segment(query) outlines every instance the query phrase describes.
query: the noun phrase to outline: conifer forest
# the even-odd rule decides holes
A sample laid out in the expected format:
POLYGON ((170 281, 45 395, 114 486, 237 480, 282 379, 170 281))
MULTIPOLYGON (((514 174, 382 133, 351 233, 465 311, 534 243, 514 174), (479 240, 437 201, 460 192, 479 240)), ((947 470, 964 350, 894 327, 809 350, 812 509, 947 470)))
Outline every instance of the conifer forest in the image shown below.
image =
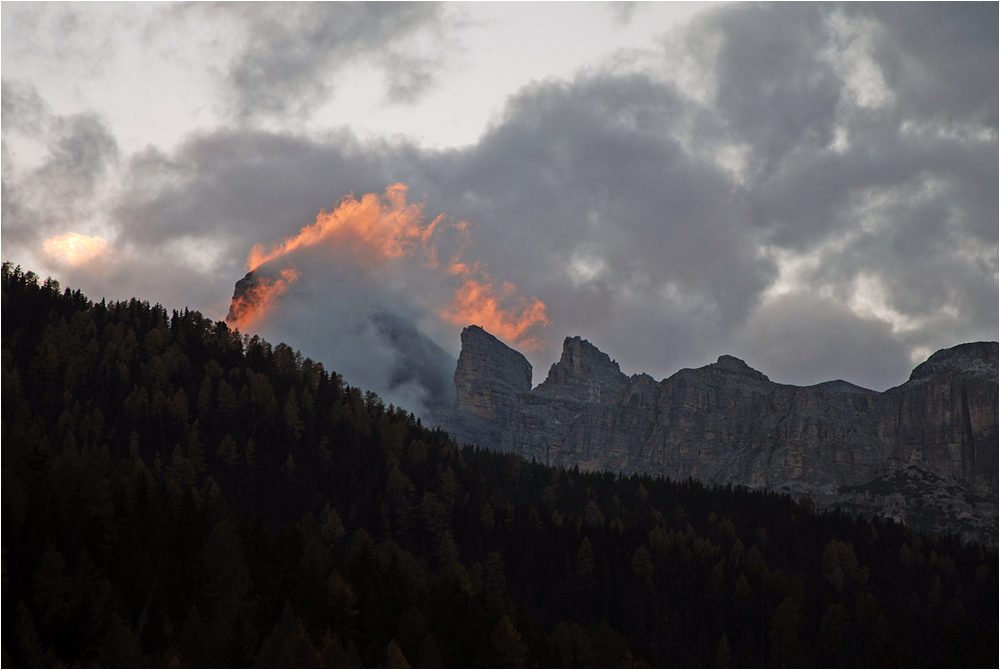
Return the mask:
POLYGON ((775 493, 618 473, 558 469, 462 444, 286 346, 246 336, 191 310, 173 311, 137 299, 102 303, 7 263, 2 269, 2 662, 4 667, 766 667, 998 666, 998 556, 995 549, 922 533, 890 520, 817 512, 811 502, 775 493))

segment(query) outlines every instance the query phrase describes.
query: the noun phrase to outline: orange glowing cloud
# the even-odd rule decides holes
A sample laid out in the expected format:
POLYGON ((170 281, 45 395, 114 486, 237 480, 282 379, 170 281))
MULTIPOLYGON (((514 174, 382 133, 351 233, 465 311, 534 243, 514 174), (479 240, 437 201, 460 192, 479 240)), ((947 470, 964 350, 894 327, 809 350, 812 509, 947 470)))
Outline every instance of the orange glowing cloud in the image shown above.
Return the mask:
POLYGON ((43 243, 43 249, 49 256, 73 265, 85 263, 94 259, 108 250, 108 240, 98 236, 90 236, 73 232, 46 239, 43 243))
POLYGON ((263 318, 275 302, 300 275, 294 268, 283 270, 280 277, 268 278, 256 270, 266 263, 271 264, 296 251, 322 244, 350 252, 359 263, 368 264, 423 253, 425 267, 439 272, 436 241, 446 228, 457 235, 457 250, 445 272, 464 279, 449 306, 436 311, 439 316, 456 325, 479 325, 502 339, 534 351, 543 347, 538 330, 548 325, 545 304, 537 298, 526 300, 518 295, 515 285, 505 281, 497 288, 486 266, 478 261, 464 263, 459 258, 468 245, 469 225, 465 222, 456 222, 441 215, 426 225, 422 204, 406 204, 407 186, 397 183, 387 188, 383 195, 366 194, 359 200, 352 195, 345 197, 334 211, 321 211, 314 222, 293 235, 267 249, 262 245, 255 245, 247 258, 248 275, 237 284, 227 321, 238 328, 245 328, 263 318))
POLYGON ((236 293, 234 294, 226 321, 236 328, 245 329, 257 322, 270 310, 274 303, 300 275, 295 268, 285 268, 278 277, 259 277, 250 272, 244 279, 237 283, 236 293))
MULTIPOLYGON (((398 183, 387 188, 383 197, 366 193, 359 201, 351 195, 344 198, 339 206, 331 212, 321 211, 314 223, 304 227, 296 234, 267 250, 261 245, 255 245, 247 260, 247 270, 253 270, 262 264, 283 256, 298 249, 309 247, 325 241, 354 246, 359 251, 376 257, 395 258, 421 248, 425 250, 431 263, 436 264, 436 253, 432 239, 445 218, 442 214, 428 225, 423 225, 423 205, 406 204, 406 186, 398 183)), ((452 224, 457 228, 464 229, 465 223, 452 224)))
POLYGON ((499 289, 494 289, 494 283, 486 270, 477 263, 471 268, 463 263, 454 263, 450 269, 451 273, 469 276, 457 292, 451 305, 441 311, 440 315, 454 324, 464 326, 472 324, 478 325, 500 338, 517 344, 531 351, 537 351, 544 347, 544 342, 534 334, 538 328, 549 325, 545 304, 537 298, 526 300, 518 295, 516 286, 509 282, 503 282, 499 289))

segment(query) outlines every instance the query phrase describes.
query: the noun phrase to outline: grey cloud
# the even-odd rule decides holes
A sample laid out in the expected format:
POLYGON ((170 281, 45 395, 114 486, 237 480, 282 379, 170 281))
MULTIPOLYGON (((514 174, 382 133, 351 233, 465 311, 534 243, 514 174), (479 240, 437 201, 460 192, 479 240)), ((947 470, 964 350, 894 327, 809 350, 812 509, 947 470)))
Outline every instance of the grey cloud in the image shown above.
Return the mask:
POLYGON ((232 238, 244 259, 254 243, 270 242, 294 233, 313 220, 321 209, 332 209, 346 193, 381 191, 386 185, 377 151, 366 151, 349 134, 336 135, 323 142, 292 135, 252 131, 223 131, 193 136, 170 156, 152 152, 133 158, 131 187, 124 195, 115 213, 126 239, 142 245, 156 245, 178 235, 220 235, 232 238))
POLYGON ((36 177, 46 182, 45 193, 69 201, 93 195, 98 184, 105 175, 110 163, 118 158, 118 149, 116 140, 102 120, 95 115, 86 114, 55 119, 53 137, 49 145, 50 155, 44 166, 36 172, 36 177))
POLYGON ((371 321, 383 338, 397 353, 395 363, 390 373, 388 391, 393 393, 406 388, 423 391, 423 397, 419 398, 420 403, 430 411, 449 409, 454 406, 455 394, 453 379, 455 359, 420 331, 412 322, 385 310, 377 310, 371 317, 371 321))
MULTIPOLYGON (((911 37, 922 33, 883 8, 848 7, 884 27, 876 40, 879 67, 905 63, 901 75, 886 74, 893 100, 878 109, 861 108, 844 94, 828 19, 840 6, 728 5, 694 23, 689 39, 719 35, 718 98, 702 106, 651 75, 589 70, 572 80, 536 83, 513 96, 501 117, 470 147, 436 153, 405 143, 362 143, 346 132, 319 138, 280 132, 220 130, 198 134, 169 154, 150 150, 132 157, 124 194, 113 213, 122 244, 154 259, 151 263, 123 262, 101 281, 172 304, 194 299, 225 309, 250 247, 292 235, 347 194, 379 193, 396 180, 410 185, 409 201, 425 201, 430 216, 442 213, 474 224, 463 260, 483 260, 499 282, 512 281, 524 297, 538 296, 548 304, 552 349, 530 356, 537 371, 546 370, 563 336, 581 334, 618 359, 627 372, 645 371, 660 377, 731 351, 778 381, 809 384, 838 376, 875 389, 902 382, 912 366, 908 352, 997 336, 997 138, 977 131, 990 122, 982 107, 996 98, 994 73, 978 93, 970 83, 939 82, 966 62, 969 79, 978 80, 996 69, 996 28, 949 56, 951 64, 921 67, 931 81, 922 100, 906 63, 928 63, 943 47, 911 37), (913 323, 895 330, 885 321, 857 316, 846 307, 859 280, 872 276, 884 290, 885 305, 913 323), (223 245, 212 269, 179 271, 161 251, 183 237, 223 245), (818 267, 798 273, 790 296, 765 298, 779 270, 761 244, 796 258, 817 257, 818 267), (749 173, 742 183, 707 157, 718 143, 745 144, 751 148, 749 173), (847 146, 832 146, 841 131, 847 146)), ((291 343, 359 385, 385 390, 390 401, 428 408, 438 401, 444 360, 429 340, 453 357, 459 330, 434 329, 435 311, 455 287, 416 263, 364 269, 354 259, 316 252, 292 258, 302 274, 261 334, 291 343)), ((306 7, 268 31, 266 17, 282 9, 239 7, 261 39, 234 61, 234 84, 245 113, 289 113, 326 95, 314 87, 342 59, 364 52, 391 61, 389 41, 433 17, 434 10, 306 7), (313 31, 339 12, 358 23, 368 11, 388 11, 387 22, 343 43, 313 31)), ((87 123, 78 119, 53 146, 51 168, 109 154, 87 149, 87 123)), ((400 63, 399 96, 420 89, 421 65, 412 63, 414 79, 400 63)), ((8 185, 5 159, 4 236, 8 236, 8 185)), ((960 21, 946 28, 962 36, 960 21)))
POLYGON ((616 22, 622 25, 628 25, 631 21, 636 11, 639 7, 641 3, 626 1, 616 1, 614 2, 606 2, 605 6, 616 22))
POLYGON ((809 385, 831 380, 831 371, 837 377, 858 385, 880 391, 905 382, 914 364, 910 361, 906 345, 893 335, 889 324, 873 319, 862 319, 838 302, 801 294, 789 294, 771 301, 756 312, 736 343, 736 351, 753 367, 767 374, 773 381, 799 385, 809 385))
POLYGON ((773 241, 789 248, 805 249, 861 219, 858 209, 865 194, 873 189, 887 193, 898 190, 908 199, 917 196, 928 181, 933 180, 950 192, 946 199, 971 214, 967 221, 970 233, 985 239, 983 225, 996 207, 995 186, 989 178, 997 169, 988 158, 997 151, 995 141, 964 141, 946 138, 905 137, 896 129, 882 127, 880 132, 870 128, 860 130, 850 138, 851 148, 842 153, 827 150, 798 152, 747 195, 755 224, 767 229, 773 241))
MULTIPOLYGON (((819 267, 799 275, 800 289, 850 298, 858 281, 873 278, 883 288, 885 304, 912 324, 892 334, 895 341, 919 348, 951 346, 946 337, 995 338, 997 313, 997 150, 996 127, 997 35, 995 6, 861 5, 845 6, 748 5, 723 8, 696 26, 702 35, 718 30, 724 39, 720 54, 718 110, 733 139, 748 142, 765 167, 751 171, 743 195, 749 220, 770 246, 797 254, 818 256, 819 267), (844 10, 851 21, 861 18, 876 23, 871 52, 890 93, 878 109, 863 108, 843 92, 834 63, 840 57, 838 37, 829 30, 831 15, 844 10), (834 149, 834 129, 839 129, 847 146, 834 149)), ((807 310, 803 317, 820 318, 807 310)))
POLYGON ((949 346, 956 342, 942 342, 933 334, 943 327, 932 315, 947 308, 978 337, 992 337, 984 327, 989 322, 995 331, 997 297, 997 142, 910 138, 888 133, 867 142, 859 141, 845 154, 819 153, 790 159, 782 170, 750 195, 754 216, 766 221, 772 243, 801 252, 821 254, 821 265, 811 276, 801 277, 815 287, 837 287, 842 292, 849 292, 856 278, 874 275, 885 288, 887 306, 914 321, 927 321, 928 326, 906 336, 916 342, 923 336, 925 346, 949 346))
POLYGON ((995 128, 998 121, 998 81, 1000 74, 998 63, 998 7, 996 3, 963 2, 929 3, 849 3, 845 8, 850 14, 875 18, 880 22, 883 34, 875 55, 889 86, 895 91, 899 99, 897 104, 906 115, 921 118, 972 119, 995 128))
POLYGON ((800 146, 823 147, 829 144, 833 133, 834 114, 841 93, 842 83, 830 64, 824 59, 821 49, 828 40, 823 7, 810 3, 789 3, 778 6, 740 5, 724 7, 712 14, 712 20, 696 23, 694 30, 703 33, 703 40, 718 30, 724 37, 716 68, 718 107, 738 137, 753 147, 753 171, 767 176, 792 149, 800 146))
MULTIPOLYGON (((189 276, 169 288, 179 296, 197 294, 214 307, 218 318, 225 314, 235 281, 243 275, 245 258, 254 244, 272 245, 313 222, 321 209, 332 210, 346 194, 381 193, 390 182, 383 164, 400 150, 390 145, 362 144, 345 132, 322 140, 258 131, 221 131, 194 136, 170 155, 149 151, 132 158, 129 187, 115 213, 122 242, 150 256, 183 236, 224 243, 224 252, 212 271, 188 271, 189 276), (192 292, 194 277, 200 286, 192 292)), ((415 296, 438 294, 444 289, 416 261, 403 267, 365 266, 349 254, 325 247, 304 250, 259 269, 261 273, 291 265, 301 273, 259 332, 274 342, 285 341, 345 376, 348 383, 376 391, 383 398, 424 416, 451 403, 454 351, 446 353, 420 330, 418 323, 429 311, 415 296)), ((155 299, 164 300, 164 287, 158 288, 155 299)), ((443 293, 436 301, 444 305, 443 293)))
MULTIPOLYGON (((548 304, 552 349, 530 356, 543 371, 565 334, 580 334, 617 355, 625 370, 665 376, 681 366, 709 362, 732 345, 765 350, 779 336, 810 342, 784 364, 775 353, 761 359, 792 380, 794 368, 821 377, 835 375, 872 386, 886 386, 910 364, 905 352, 914 347, 946 346, 941 333, 976 333, 975 339, 989 338, 996 321, 996 141, 904 130, 900 109, 859 110, 840 97, 842 83, 826 57, 828 8, 723 7, 693 31, 722 30, 721 90, 717 106, 699 107, 651 76, 590 72, 568 82, 549 81, 529 86, 511 99, 501 119, 470 148, 441 152, 422 151, 409 144, 361 144, 347 136, 318 141, 289 135, 221 132, 196 138, 170 159, 187 167, 181 184, 130 204, 135 221, 163 221, 132 228, 130 234, 151 244, 179 228, 220 230, 232 238, 235 269, 252 243, 271 241, 294 232, 348 191, 377 192, 396 180, 411 185, 410 199, 426 201, 428 208, 475 224, 466 258, 485 261, 498 281, 515 281, 522 296, 538 296, 548 304), (693 125, 707 142, 746 142, 761 161, 743 186, 706 158, 689 152, 680 137, 693 125), (761 303, 778 270, 771 259, 756 252, 760 242, 798 254, 819 254, 820 267, 799 276, 801 299, 761 303), (873 275, 886 292, 886 306, 923 326, 893 333, 888 324, 855 316, 845 306, 858 278, 873 275), (835 152, 830 146, 833 127, 846 128, 849 148, 835 152), (575 279, 568 270, 574 260, 592 264, 590 275, 575 279), (856 357, 855 368, 839 374, 839 355, 856 357), (974 263, 967 250, 977 245, 993 251, 974 263), (811 300, 803 296, 825 292, 838 299, 811 300)), ((372 276, 356 299, 385 306, 389 281, 372 276)), ((330 341, 347 342, 372 328, 370 311, 360 310, 355 329, 330 341)), ((302 297, 298 339, 315 341, 306 331, 315 318, 302 297)), ((311 266, 320 285, 341 286, 344 281, 320 265, 311 266)), ((429 309, 410 306, 409 322, 416 323, 429 309)), ((406 296, 393 294, 391 314, 407 305, 406 296)), ((418 291, 445 291, 441 286, 423 283, 418 291)), ((393 361, 399 354, 388 347, 381 355, 393 361)), ((437 342, 451 352, 455 342, 437 342)))
POLYGON ((430 88, 434 81, 435 70, 440 67, 440 63, 431 59, 418 58, 398 53, 388 53, 382 60, 387 82, 385 97, 387 102, 397 104, 407 104, 416 102, 418 98, 430 88))
POLYGON ((5 142, 0 145, 0 154, 2 154, 2 178, 0 178, 0 217, 4 225, 4 235, 9 243, 12 236, 22 240, 27 229, 22 223, 25 217, 19 191, 15 187, 11 156, 5 142))
POLYGON ((241 118, 306 114, 327 99, 335 87, 335 75, 348 63, 367 57, 383 66, 388 77, 388 98, 393 101, 411 101, 427 88, 433 79, 428 60, 390 49, 393 44, 420 29, 433 26, 440 16, 439 5, 418 3, 251 3, 223 6, 244 22, 249 33, 247 46, 231 61, 228 77, 237 115, 241 118))
MULTIPOLYGON (((474 251, 502 276, 515 278, 523 293, 544 298, 560 330, 570 332, 611 330, 623 311, 637 318, 643 310, 632 310, 627 303, 633 300, 658 314, 648 324, 652 330, 665 331, 682 319, 698 321, 692 332, 709 322, 722 334, 744 320, 774 271, 769 261, 755 257, 751 238, 743 227, 731 180, 714 166, 688 154, 674 138, 674 124, 686 111, 673 91, 641 75, 627 78, 600 76, 582 78, 571 84, 550 83, 529 89, 510 102, 504 120, 467 151, 426 158, 434 184, 427 187, 436 208, 477 223, 474 251), (576 253, 591 253, 604 267, 598 278, 584 287, 574 286, 565 269, 576 253), (661 295, 671 283, 687 307, 673 307, 661 295), (563 307, 584 303, 600 307, 602 314, 563 307)), ((663 371, 683 356, 678 348, 653 348, 635 358, 663 371)), ((418 176, 416 184, 424 186, 426 176, 418 176)), ((563 332, 554 333, 557 347, 563 332)))
POLYGON ((69 116, 52 115, 45 102, 32 87, 4 81, 3 86, 4 105, 3 110, 4 161, 3 183, 4 199, 4 236, 8 243, 29 245, 38 241, 55 225, 72 221, 84 215, 95 205, 94 200, 111 167, 118 159, 119 154, 116 140, 101 118, 93 114, 80 114, 69 116), (46 152, 40 165, 27 170, 19 169, 18 161, 9 148, 7 139, 15 133, 23 133, 46 144, 46 152))
POLYGON ((30 84, 3 79, 0 85, 2 89, 2 117, 0 117, 2 157, 2 217, 6 242, 16 244, 34 236, 32 224, 34 219, 28 203, 24 202, 24 194, 17 184, 19 175, 15 171, 16 161, 7 139, 16 134, 21 134, 35 138, 42 137, 47 130, 49 113, 45 102, 30 84))
POLYGON ((134 10, 123 3, 115 8, 97 5, 87 6, 70 2, 6 3, 3 13, 3 58, 36 59, 61 68, 71 68, 91 74, 101 73, 114 53, 116 46, 114 33, 134 10))
POLYGON ((453 406, 454 390, 452 380, 457 350, 447 351, 421 331, 419 323, 429 312, 418 296, 443 291, 436 277, 411 259, 404 258, 363 262, 350 251, 326 246, 299 250, 261 266, 255 273, 273 274, 287 267, 294 267, 300 274, 300 279, 292 283, 260 329, 261 334, 272 341, 292 341, 295 347, 341 374, 348 383, 376 392, 388 403, 394 403, 429 420, 435 411, 453 406))
POLYGON ((33 86, 24 82, 3 79, 1 84, 2 90, 2 102, 0 106, 2 110, 2 126, 4 135, 14 132, 23 134, 33 137, 39 137, 46 131, 49 118, 51 114, 47 104, 41 97, 33 86))

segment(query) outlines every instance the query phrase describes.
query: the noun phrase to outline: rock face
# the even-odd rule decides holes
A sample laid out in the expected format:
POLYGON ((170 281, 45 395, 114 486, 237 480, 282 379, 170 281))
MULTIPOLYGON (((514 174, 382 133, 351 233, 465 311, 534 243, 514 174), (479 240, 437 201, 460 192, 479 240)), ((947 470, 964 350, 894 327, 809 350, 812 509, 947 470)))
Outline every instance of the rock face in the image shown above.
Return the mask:
POLYGON ((240 321, 256 302, 253 298, 253 294, 257 284, 257 278, 254 271, 248 271, 244 277, 236 282, 234 293, 226 320, 227 322, 234 323, 240 321))
POLYGON ((517 406, 520 398, 531 391, 532 377, 532 366, 522 354, 509 347, 480 327, 473 325, 464 329, 461 335, 462 347, 454 377, 456 395, 454 410, 437 410, 430 420, 444 427, 461 443, 473 443, 496 448, 502 438, 502 431, 513 408, 517 406))
POLYGON ((455 378, 459 393, 455 412, 443 423, 458 439, 516 453, 549 465, 698 479, 710 484, 730 484, 775 489, 812 498, 820 508, 840 505, 858 512, 882 514, 904 520, 921 529, 962 533, 965 537, 997 545, 998 418, 997 343, 972 343, 940 351, 915 369, 908 382, 881 394, 840 380, 806 387, 776 384, 735 357, 721 356, 716 363, 697 369, 685 369, 658 383, 647 375, 625 376, 609 357, 581 337, 566 338, 560 361, 552 366, 545 381, 531 390, 528 361, 479 328, 463 331, 463 348, 455 378))
POLYGON ((916 467, 964 484, 972 494, 996 501, 998 497, 998 361, 998 343, 977 342, 961 345, 937 352, 912 371, 909 381, 880 395, 878 435, 891 451, 891 458, 898 467, 916 467))
POLYGON ((456 409, 489 419, 506 418, 509 409, 516 404, 518 396, 531 390, 532 376, 532 367, 523 355, 507 346, 480 327, 473 325, 464 329, 461 335, 462 347, 454 378, 456 390, 456 409))

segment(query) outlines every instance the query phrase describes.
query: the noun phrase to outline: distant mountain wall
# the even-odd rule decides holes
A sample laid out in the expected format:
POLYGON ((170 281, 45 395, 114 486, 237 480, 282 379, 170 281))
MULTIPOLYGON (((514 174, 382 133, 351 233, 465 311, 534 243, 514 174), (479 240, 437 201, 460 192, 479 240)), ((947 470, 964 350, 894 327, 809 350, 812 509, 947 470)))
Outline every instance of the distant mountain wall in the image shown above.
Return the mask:
POLYGON ((923 530, 959 533, 966 537, 997 545, 998 457, 998 344, 993 342, 970 343, 939 351, 914 370, 908 382, 880 394, 840 380, 805 387, 777 384, 733 356, 721 356, 716 363, 697 369, 685 369, 660 382, 645 374, 626 376, 609 356, 581 337, 566 338, 560 361, 551 366, 546 380, 531 390, 528 360, 476 325, 462 331, 463 346, 456 373, 456 409, 443 417, 442 425, 461 441, 519 454, 546 464, 626 473, 641 472, 677 479, 690 477, 712 484, 766 488, 812 498, 821 509, 837 505, 855 512, 895 517, 923 530))

